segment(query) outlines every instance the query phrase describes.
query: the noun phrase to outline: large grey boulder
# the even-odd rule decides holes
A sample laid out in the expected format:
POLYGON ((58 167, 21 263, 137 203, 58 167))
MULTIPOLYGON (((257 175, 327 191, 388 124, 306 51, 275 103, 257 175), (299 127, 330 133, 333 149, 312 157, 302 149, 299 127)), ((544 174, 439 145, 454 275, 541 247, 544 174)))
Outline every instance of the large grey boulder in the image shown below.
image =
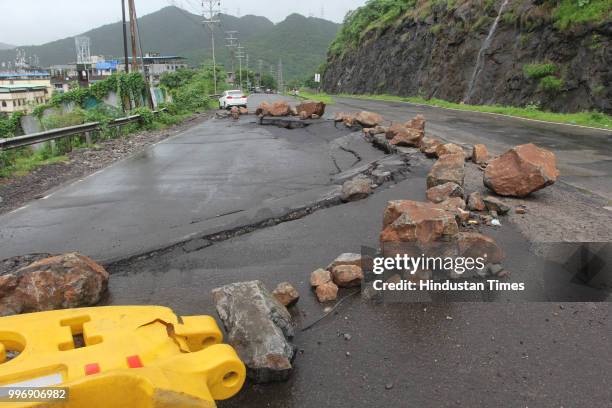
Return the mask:
POLYGON ((295 330, 291 316, 287 310, 266 288, 261 281, 250 281, 231 284, 212 290, 214 302, 218 313, 228 334, 228 343, 234 347, 241 359, 246 364, 248 377, 255 383, 263 383, 288 380, 292 370, 292 361, 295 355, 295 347, 288 341, 294 336, 295 330))

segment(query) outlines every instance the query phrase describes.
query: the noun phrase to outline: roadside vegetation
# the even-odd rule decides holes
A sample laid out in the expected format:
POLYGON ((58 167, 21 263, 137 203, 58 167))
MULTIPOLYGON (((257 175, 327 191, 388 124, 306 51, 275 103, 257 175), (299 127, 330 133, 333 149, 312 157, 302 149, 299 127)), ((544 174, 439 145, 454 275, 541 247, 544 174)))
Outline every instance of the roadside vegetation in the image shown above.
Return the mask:
POLYGON ((313 92, 310 90, 304 89, 300 89, 300 91, 299 96, 305 99, 323 102, 327 105, 331 105, 335 104, 333 97, 325 93, 319 93, 313 92))
MULTIPOLYGON (((538 106, 534 105, 530 105, 525 107, 517 107, 493 105, 471 105, 455 103, 438 99, 427 99, 420 97, 403 97, 391 95, 362 95, 340 94, 339 97, 349 97, 361 99, 404 102, 459 110, 479 112, 493 113, 516 117, 538 120, 549 122, 586 126, 604 129, 612 129, 612 116, 603 113, 597 112, 563 113, 557 113, 540 110, 538 106)), ((319 100, 322 95, 330 98, 334 95, 319 94, 319 100)))
MULTIPOLYGON (((43 131, 91 122, 101 122, 101 131, 95 135, 95 142, 122 137, 141 130, 155 130, 177 124, 193 114, 209 109, 215 105, 214 97, 209 97, 213 92, 214 88, 212 68, 202 68, 197 70, 183 70, 162 76, 160 86, 163 91, 171 102, 159 104, 158 109, 166 108, 156 116, 148 106, 147 86, 143 77, 140 73, 116 74, 87 88, 75 88, 67 92, 54 94, 48 104, 36 106, 31 115, 38 119, 43 131), (141 121, 118 128, 107 128, 108 123, 114 119, 135 114, 141 115, 141 121), (120 108, 103 102, 112 94, 116 95, 120 108)), ((38 166, 67 160, 67 153, 73 149, 82 147, 97 148, 95 143, 88 147, 84 136, 73 136, 46 143, 35 148, 27 147, 0 152, 0 178, 24 175, 38 166)), ((8 116, 0 116, 0 138, 9 138, 23 134, 20 122, 25 113, 18 112, 8 116)), ((217 77, 218 84, 225 84, 225 72, 218 68, 217 77)))

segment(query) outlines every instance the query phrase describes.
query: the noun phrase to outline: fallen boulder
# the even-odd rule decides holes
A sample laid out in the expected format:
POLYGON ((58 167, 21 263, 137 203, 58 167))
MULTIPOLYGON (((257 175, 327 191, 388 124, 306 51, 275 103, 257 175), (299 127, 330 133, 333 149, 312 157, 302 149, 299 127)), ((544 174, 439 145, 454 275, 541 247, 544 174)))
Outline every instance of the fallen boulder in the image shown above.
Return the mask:
POLYGON ((261 281, 252 281, 229 284, 212 291, 213 299, 220 318, 228 334, 228 343, 234 347, 240 358, 246 364, 248 377, 255 383, 263 383, 288 380, 292 370, 292 361, 295 355, 295 348, 289 341, 294 335, 294 327, 291 316, 285 307, 272 295, 268 291, 261 281))
POLYGON ((263 101, 265 102, 260 103, 255 112, 256 115, 261 117, 270 115, 270 110, 272 109, 271 105, 267 102, 263 101))
POLYGON ((320 286, 324 284, 332 281, 331 271, 327 270, 321 268, 316 270, 311 273, 310 282, 311 286, 316 287, 320 286))
POLYGON ((270 117, 271 116, 276 117, 289 116, 291 112, 291 110, 289 104, 285 101, 277 101, 272 104, 269 110, 270 117))
POLYGON ((361 111, 355 115, 354 120, 364 127, 372 128, 383 123, 385 119, 379 114, 372 112, 365 111, 361 111))
POLYGON ((324 116, 326 106, 325 103, 308 100, 296 106, 297 113, 298 111, 301 117, 302 112, 305 112, 306 117, 310 119, 313 115, 317 115, 320 117, 324 116))
POLYGON ((372 192, 371 186, 371 182, 369 178, 362 176, 358 176, 354 178, 345 182, 342 187, 341 196, 342 201, 347 202, 360 200, 368 197, 372 192))
POLYGON ((554 153, 530 143, 514 147, 504 154, 489 162, 484 174, 484 183, 486 187, 498 194, 503 196, 524 197, 532 193, 555 183, 559 174, 554 153))
POLYGON ((233 106, 230 111, 232 118, 236 120, 240 118, 240 111, 238 107, 234 106, 233 106))
POLYGON ((484 144, 477 144, 473 146, 472 155, 472 161, 476 164, 483 164, 487 162, 489 158, 489 156, 487 148, 484 144))
POLYGON ((465 162, 463 153, 459 154, 446 154, 439 158, 434 164, 427 177, 427 187, 430 188, 450 182, 452 182, 462 187, 464 186, 465 170, 465 162))
POLYGON ((428 200, 433 203, 440 203, 452 197, 458 197, 462 198, 464 194, 463 188, 457 184, 452 182, 442 184, 431 188, 427 190, 426 195, 428 200))
POLYGON ((413 128, 406 127, 405 125, 394 123, 389 128, 386 134, 387 139, 390 140, 391 145, 399 146, 416 147, 420 147, 422 141, 424 137, 424 132, 420 130, 413 128))
POLYGON ((397 200, 389 202, 385 210, 383 218, 383 229, 380 235, 381 243, 413 242, 424 243, 429 243, 441 239, 446 239, 451 238, 459 232, 458 226, 454 214, 434 204, 407 200, 397 200))
POLYGON ((274 297, 282 304, 287 307, 293 306, 298 302, 299 298, 299 294, 295 288, 289 282, 284 282, 277 285, 273 292, 274 297))
POLYGON ((331 272, 334 283, 339 287, 349 288, 350 287, 360 286, 363 280, 364 276, 361 266, 351 265, 337 265, 331 268, 331 272))
POLYGON ((16 270, 6 272, 0 275, 0 315, 4 316, 14 314, 90 306, 97 304, 107 289, 109 275, 105 269, 88 257, 75 253, 70 253, 37 260, 16 270))

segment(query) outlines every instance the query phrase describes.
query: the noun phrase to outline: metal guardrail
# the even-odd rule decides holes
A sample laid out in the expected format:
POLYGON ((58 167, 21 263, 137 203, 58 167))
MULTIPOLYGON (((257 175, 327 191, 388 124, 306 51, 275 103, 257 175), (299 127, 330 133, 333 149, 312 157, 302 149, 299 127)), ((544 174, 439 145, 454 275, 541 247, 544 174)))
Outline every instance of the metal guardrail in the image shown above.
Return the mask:
MULTIPOLYGON (((17 148, 36 144, 65 137, 101 130, 101 122, 92 122, 69 127, 54 129, 42 132, 36 133, 5 139, 0 139, 0 151, 9 150, 17 148)), ((142 115, 132 115, 127 117, 116 119, 108 123, 107 127, 119 127, 131 123, 140 121, 142 115)), ((153 114, 157 114, 161 111, 154 111, 153 114)))

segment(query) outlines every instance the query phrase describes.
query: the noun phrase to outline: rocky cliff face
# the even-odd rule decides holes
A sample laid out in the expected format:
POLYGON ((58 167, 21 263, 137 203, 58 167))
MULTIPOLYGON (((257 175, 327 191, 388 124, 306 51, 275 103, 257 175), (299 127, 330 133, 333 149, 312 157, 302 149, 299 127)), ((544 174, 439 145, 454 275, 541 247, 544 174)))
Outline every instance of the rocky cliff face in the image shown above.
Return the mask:
POLYGON ((463 1, 459 7, 432 7, 425 16, 405 15, 387 27, 368 31, 361 39, 358 46, 336 54, 330 52, 322 85, 328 93, 383 93, 406 96, 420 96, 474 104, 498 104, 520 106, 534 104, 546 109, 562 112, 593 110, 612 112, 612 22, 606 22, 581 24, 561 29, 554 23, 550 6, 543 0, 508 0, 500 14, 503 2, 498 0, 485 11, 479 1, 463 1), (480 68, 474 75, 479 53, 481 53, 480 68), (496 30, 491 30, 497 17, 498 23, 496 30), (474 77, 473 86, 469 93, 470 83, 474 77), (491 43, 486 46, 488 35, 491 43))

